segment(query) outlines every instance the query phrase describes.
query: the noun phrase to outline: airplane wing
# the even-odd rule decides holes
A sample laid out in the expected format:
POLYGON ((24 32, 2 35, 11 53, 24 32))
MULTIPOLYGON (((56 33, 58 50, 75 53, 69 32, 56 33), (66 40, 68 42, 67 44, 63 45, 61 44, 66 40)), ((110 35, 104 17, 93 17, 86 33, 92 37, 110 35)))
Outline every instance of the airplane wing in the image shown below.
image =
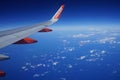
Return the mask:
MULTIPOLYGON (((10 30, 2 31, 0 33, 0 48, 2 48, 14 43, 21 40, 22 39, 23 39, 29 36, 34 33, 38 32, 43 29, 49 26, 50 25, 51 25, 56 22, 57 22, 64 8, 64 5, 61 5, 61 6, 55 14, 51 19, 45 22, 38 24, 26 27, 23 27, 10 30)), ((28 37, 27 39, 29 39, 28 37)))
MULTIPOLYGON (((0 31, 0 48, 2 48, 11 44, 16 43, 14 44, 18 43, 17 44, 21 43, 24 44, 24 40, 25 40, 29 41, 26 43, 30 43, 32 40, 32 42, 36 42, 37 41, 30 39, 32 38, 27 38, 25 37, 29 36, 34 33, 39 32, 47 32, 52 30, 45 28, 48 27, 50 25, 51 25, 56 22, 57 22, 64 8, 64 5, 62 5, 51 19, 45 22, 34 25, 31 26, 18 28, 10 30, 2 31, 0 31)), ((10 58, 10 57, 6 55, 0 54, 0 61, 6 60, 10 58)), ((0 70, 0 77, 4 77, 5 76, 5 72, 0 70)))

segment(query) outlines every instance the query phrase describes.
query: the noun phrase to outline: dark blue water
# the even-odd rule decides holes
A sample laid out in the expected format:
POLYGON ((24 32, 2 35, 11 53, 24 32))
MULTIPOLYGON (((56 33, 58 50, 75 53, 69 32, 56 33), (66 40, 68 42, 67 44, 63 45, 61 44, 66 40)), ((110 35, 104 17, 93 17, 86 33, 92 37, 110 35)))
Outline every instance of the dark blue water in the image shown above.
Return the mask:
POLYGON ((7 73, 6 77, 2 78, 2 80, 120 80, 120 32, 115 30, 113 31, 112 29, 112 31, 105 29, 107 30, 85 30, 67 31, 69 30, 62 31, 58 30, 54 31, 51 33, 38 33, 34 35, 30 36, 31 37, 39 41, 38 43, 27 45, 11 45, 2 49, 0 49, 0 53, 3 53, 8 55, 11 56, 11 59, 6 61, 0 62, 0 69, 5 71, 7 73))

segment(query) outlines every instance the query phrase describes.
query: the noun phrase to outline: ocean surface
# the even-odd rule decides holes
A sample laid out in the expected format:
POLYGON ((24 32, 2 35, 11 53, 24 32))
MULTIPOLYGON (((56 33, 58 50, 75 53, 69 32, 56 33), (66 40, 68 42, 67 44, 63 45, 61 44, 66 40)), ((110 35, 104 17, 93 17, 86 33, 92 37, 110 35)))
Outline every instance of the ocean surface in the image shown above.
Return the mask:
POLYGON ((2 49, 0 49, 0 53, 2 53, 10 56, 11 58, 12 59, 0 62, 0 69, 6 72, 7 73, 5 77, 1 78, 1 80, 120 80, 120 30, 116 29, 104 29, 89 28, 91 29, 69 30, 65 30, 53 29, 53 32, 45 33, 36 33, 29 37, 36 39, 38 42, 33 44, 23 45, 18 45, 14 44, 9 46, 2 49))

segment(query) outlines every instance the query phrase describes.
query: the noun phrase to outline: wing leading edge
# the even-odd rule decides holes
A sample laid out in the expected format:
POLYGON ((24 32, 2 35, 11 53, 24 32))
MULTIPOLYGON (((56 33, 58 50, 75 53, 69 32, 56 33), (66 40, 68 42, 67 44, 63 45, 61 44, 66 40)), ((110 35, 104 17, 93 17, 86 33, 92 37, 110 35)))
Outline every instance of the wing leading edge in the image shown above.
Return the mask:
POLYGON ((0 48, 2 48, 16 42, 26 37, 30 36, 30 35, 39 31, 49 26, 50 25, 51 25, 58 21, 61 14, 64 8, 64 5, 62 5, 51 19, 45 22, 38 24, 27 27, 23 27, 15 29, 3 31, 0 32, 0 48))

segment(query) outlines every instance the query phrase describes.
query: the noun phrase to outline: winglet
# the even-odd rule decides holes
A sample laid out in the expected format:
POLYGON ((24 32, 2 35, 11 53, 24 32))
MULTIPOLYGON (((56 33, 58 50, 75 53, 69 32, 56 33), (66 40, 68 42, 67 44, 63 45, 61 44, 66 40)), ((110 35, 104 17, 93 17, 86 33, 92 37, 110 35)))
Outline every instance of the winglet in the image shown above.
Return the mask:
POLYGON ((50 21, 54 22, 53 23, 59 20, 61 14, 64 8, 64 4, 62 5, 61 6, 55 14, 50 21))

